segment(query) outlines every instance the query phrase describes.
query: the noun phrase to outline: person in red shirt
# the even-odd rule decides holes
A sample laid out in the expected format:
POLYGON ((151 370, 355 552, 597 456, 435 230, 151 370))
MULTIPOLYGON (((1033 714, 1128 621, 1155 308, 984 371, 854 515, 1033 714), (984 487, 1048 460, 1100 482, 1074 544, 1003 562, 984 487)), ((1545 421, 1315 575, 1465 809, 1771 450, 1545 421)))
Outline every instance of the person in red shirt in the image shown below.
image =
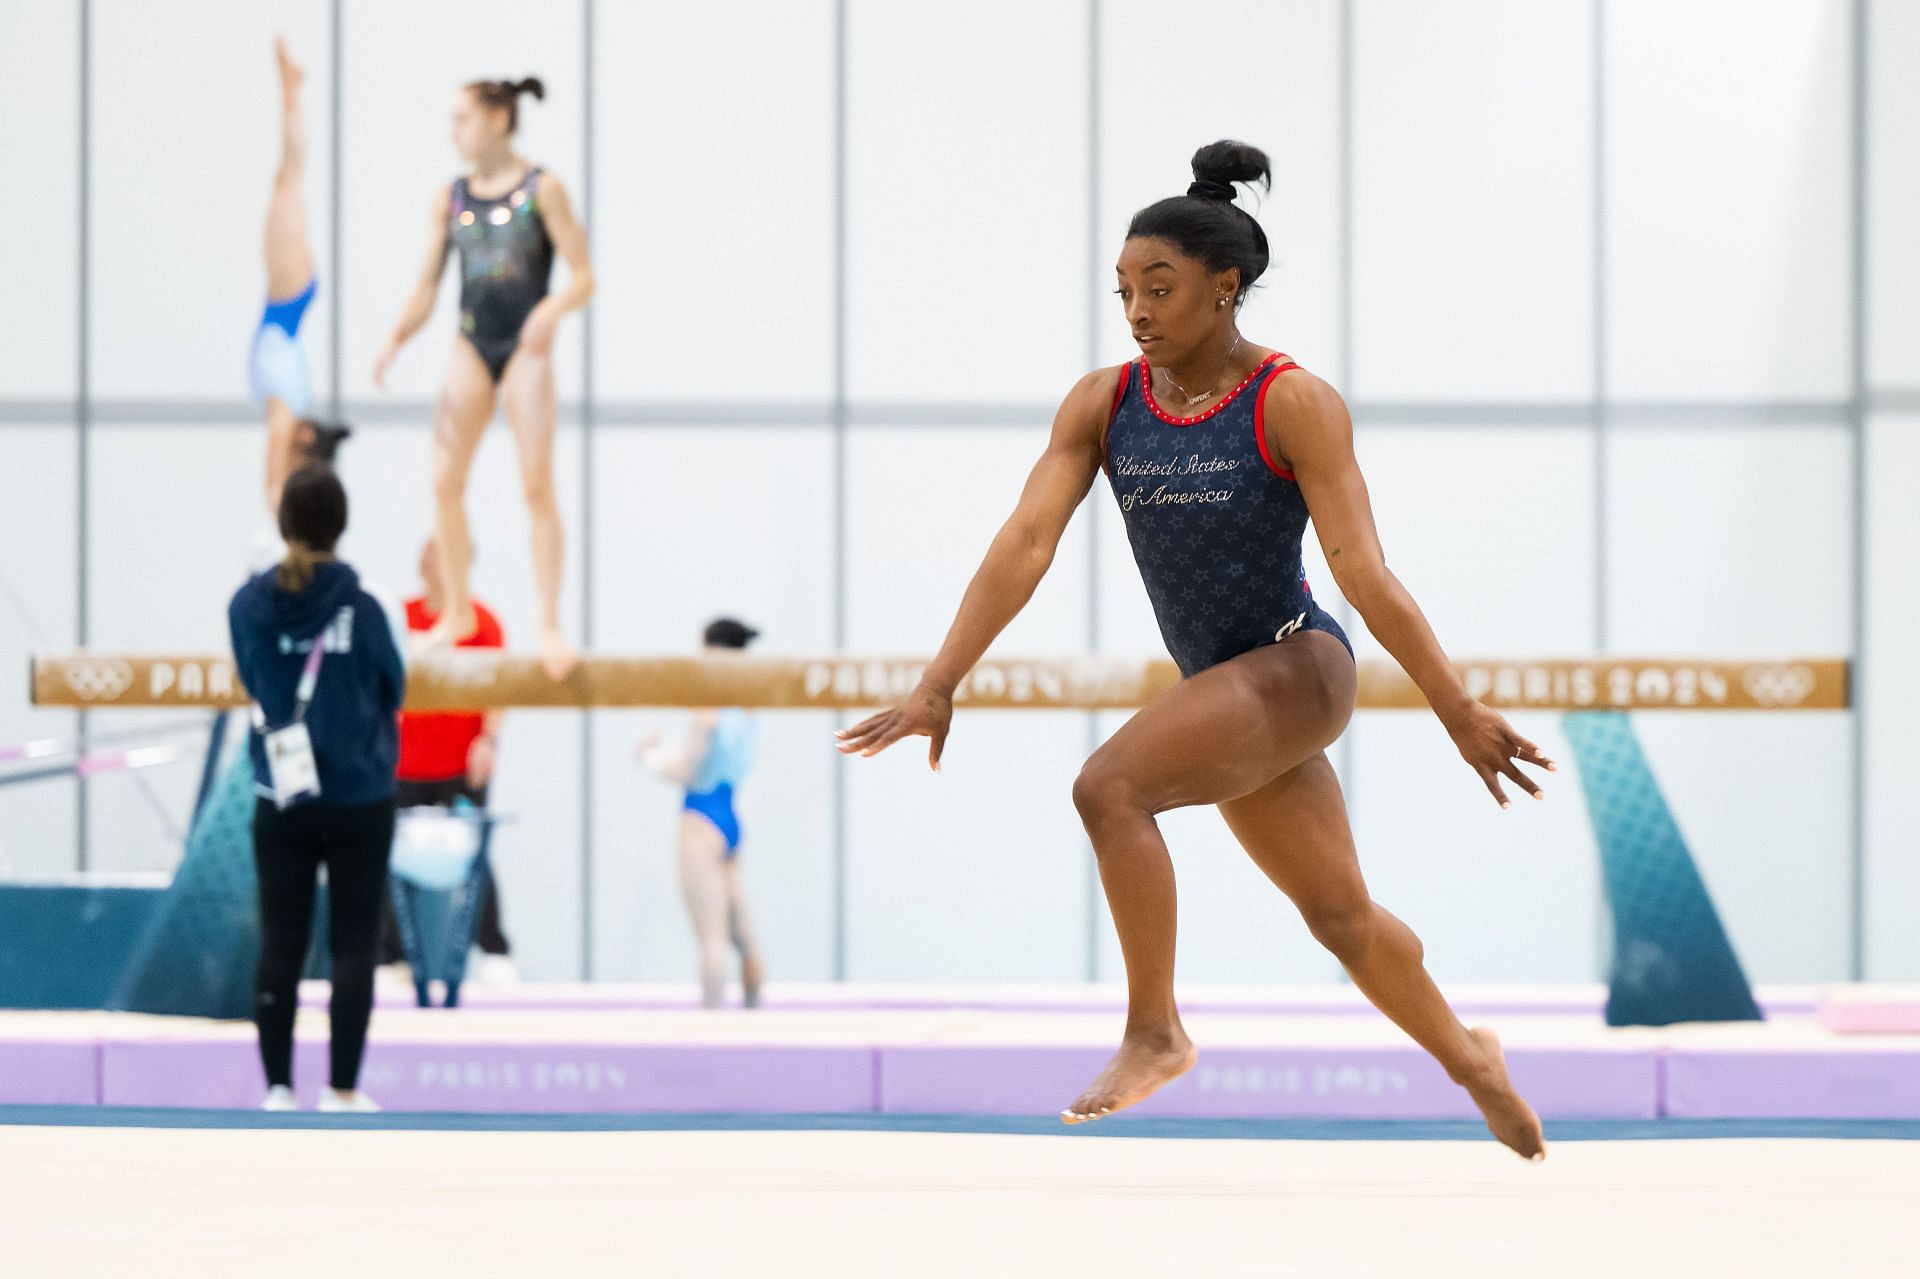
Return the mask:
MULTIPOLYGON (((461 797, 484 809, 495 763, 501 711, 479 712, 400 712, 397 806, 448 806, 461 797)), ((502 929, 497 883, 489 871, 481 886, 476 941, 484 957, 478 975, 483 981, 513 978, 509 943, 502 929)), ((424 593, 406 601, 407 628, 414 637, 431 631, 441 616, 444 591, 435 540, 426 540, 419 563, 424 593)), ((505 648, 504 630, 494 613, 477 599, 473 601, 476 630, 457 641, 457 648, 505 648)), ((389 960, 401 958, 398 934, 390 919, 386 953, 389 960)))

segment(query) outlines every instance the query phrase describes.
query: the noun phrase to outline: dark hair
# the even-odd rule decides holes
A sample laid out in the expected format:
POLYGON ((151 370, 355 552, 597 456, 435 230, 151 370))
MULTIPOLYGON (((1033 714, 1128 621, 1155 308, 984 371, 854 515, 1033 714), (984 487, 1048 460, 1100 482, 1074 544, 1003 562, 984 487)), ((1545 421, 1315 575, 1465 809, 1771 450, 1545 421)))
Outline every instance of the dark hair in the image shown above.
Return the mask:
POLYGON ((1204 262, 1210 272, 1239 267, 1240 278, 1234 306, 1240 305, 1269 264, 1269 244, 1256 218, 1234 204, 1234 182, 1271 188, 1271 165, 1266 154, 1254 146, 1225 139, 1200 148, 1192 157, 1191 166, 1195 180, 1184 195, 1166 198, 1138 211, 1129 223, 1128 239, 1149 236, 1169 240, 1186 255, 1204 262))
POLYGON ((314 565, 318 558, 332 554, 348 523, 348 503, 345 490, 331 466, 315 462, 293 471, 283 486, 278 513, 279 529, 288 546, 287 555, 278 568, 275 579, 284 590, 301 591, 312 581, 314 565))
POLYGON ((705 629, 703 639, 708 646, 743 649, 761 633, 732 617, 721 617, 710 622, 705 629))
POLYGON ((310 433, 310 438, 303 442, 296 442, 296 452, 302 464, 315 463, 332 463, 340 445, 353 434, 351 427, 343 422, 329 422, 305 417, 296 424, 310 433))
POLYGON ((544 100, 544 85, 538 77, 528 77, 519 81, 501 80, 475 80, 464 86, 482 106, 506 110, 508 118, 508 133, 516 132, 518 123, 518 97, 523 93, 530 93, 538 100, 544 100))

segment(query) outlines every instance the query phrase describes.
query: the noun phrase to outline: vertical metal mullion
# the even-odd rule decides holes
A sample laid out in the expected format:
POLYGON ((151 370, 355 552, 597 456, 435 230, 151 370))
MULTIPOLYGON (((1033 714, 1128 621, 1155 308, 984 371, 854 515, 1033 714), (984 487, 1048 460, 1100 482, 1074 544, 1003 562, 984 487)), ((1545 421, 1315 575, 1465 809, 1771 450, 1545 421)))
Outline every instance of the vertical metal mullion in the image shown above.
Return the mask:
MULTIPOLYGON (((79 11, 78 219, 77 344, 75 416, 76 432, 76 644, 84 649, 90 641, 90 537, 91 385, 90 381, 91 189, 90 181, 92 0, 81 0, 79 11)), ((90 795, 88 779, 82 774, 76 776, 76 871, 87 872, 91 862, 90 795)), ((88 747, 89 720, 85 711, 77 714, 76 740, 83 756, 88 747)))
POLYGON ((1868 395, 1866 359, 1869 279, 1867 263, 1870 101, 1869 6, 1866 0, 1855 0, 1852 6, 1851 61, 1852 78, 1850 184, 1852 240, 1850 258, 1852 316, 1849 421, 1853 445, 1851 484, 1852 540, 1852 655, 1850 689, 1852 744, 1851 790, 1853 825, 1850 855, 1850 979, 1866 980, 1867 950, 1865 902, 1867 889, 1864 679, 1867 642, 1866 601, 1867 399, 1868 395))
MULTIPOLYGON (((1095 368, 1100 361, 1099 324, 1101 291, 1099 287, 1101 186, 1100 80, 1101 76, 1101 0, 1088 0, 1087 109, 1088 186, 1087 190, 1086 367, 1095 368)), ((1102 501, 1088 503, 1086 648, 1089 653, 1098 652, 1101 640, 1100 543, 1102 501)), ((1100 920, 1103 898, 1097 864, 1090 841, 1084 841, 1086 925, 1085 976, 1088 982, 1098 981, 1101 933, 1100 920)), ((1099 712, 1088 712, 1085 717, 1087 751, 1090 755, 1101 743, 1099 712)))
MULTIPOLYGON (((1339 352, 1338 377, 1341 392, 1350 398, 1354 395, 1355 346, 1353 244, 1354 178, 1353 139, 1355 59, 1353 28, 1353 0, 1341 0, 1338 32, 1340 73, 1338 117, 1340 247, 1339 252, 1339 352)), ((1350 815, 1353 811, 1357 784, 1356 731, 1351 725, 1340 739, 1338 772, 1350 815)), ((1336 589, 1340 620, 1345 628, 1355 629, 1355 609, 1336 589)))
MULTIPOLYGON (((595 640, 594 627, 594 315, 590 303, 582 312, 583 353, 580 419, 581 435, 581 649, 591 651, 595 640)), ((593 897, 595 844, 593 818, 594 782, 594 714, 590 708, 580 713, 580 811, 581 979, 591 981, 595 973, 593 897)), ((581 205, 588 228, 595 227, 595 0, 583 0, 583 160, 581 184, 581 205)))
MULTIPOLYGON (((848 60, 848 0, 834 0, 833 147, 833 253, 831 426, 833 475, 832 628, 834 652, 844 652, 848 640, 847 613, 847 375, 848 279, 847 259, 848 121, 847 92, 848 60)), ((832 924, 834 980, 841 982, 848 980, 847 772, 838 760, 832 774, 832 924)))

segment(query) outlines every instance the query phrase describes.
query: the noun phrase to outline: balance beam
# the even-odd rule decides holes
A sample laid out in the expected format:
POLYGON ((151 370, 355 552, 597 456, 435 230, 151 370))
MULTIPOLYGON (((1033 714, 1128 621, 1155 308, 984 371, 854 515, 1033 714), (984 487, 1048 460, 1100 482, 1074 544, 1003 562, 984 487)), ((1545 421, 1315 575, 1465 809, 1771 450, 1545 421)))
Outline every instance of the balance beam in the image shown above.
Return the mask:
MULTIPOLYGON (((888 705, 915 686, 927 659, 841 656, 802 658, 723 654, 707 656, 587 656, 563 682, 548 677, 535 657, 484 650, 458 650, 419 658, 410 673, 405 705, 415 710, 480 710, 502 708, 658 708, 861 709, 888 705)), ((1454 663, 1469 693, 1490 706, 1510 710, 1845 710, 1850 704, 1849 662, 1838 658, 1755 660, 1607 657, 1603 658, 1478 659, 1454 663)), ((248 704, 230 659, 219 655, 74 653, 33 657, 30 665, 32 704, 83 709, 155 707, 237 708, 248 704)), ((1065 655, 1033 659, 987 658, 956 689, 955 704, 982 709, 1135 709, 1178 682, 1180 674, 1170 660, 1065 655)), ((1422 710, 1427 706, 1419 691, 1391 661, 1360 662, 1358 708, 1366 710, 1422 710)))

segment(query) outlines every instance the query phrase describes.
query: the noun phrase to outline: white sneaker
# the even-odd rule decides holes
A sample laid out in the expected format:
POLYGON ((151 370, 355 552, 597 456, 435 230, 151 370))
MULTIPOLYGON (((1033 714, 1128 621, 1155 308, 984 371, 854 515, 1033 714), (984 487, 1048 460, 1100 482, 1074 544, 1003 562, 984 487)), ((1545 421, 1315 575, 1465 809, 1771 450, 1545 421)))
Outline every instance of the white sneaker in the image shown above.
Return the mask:
POLYGON ((330 1087, 321 1091, 318 1107, 319 1111, 326 1113, 379 1113, 382 1108, 362 1092, 356 1091, 344 1097, 330 1087))
POLYGON ((269 1087, 261 1106, 261 1111, 272 1112, 292 1112, 300 1110, 299 1104, 291 1088, 283 1085, 269 1087))
POLYGON ((484 984, 513 984, 520 981, 520 975, 516 965, 509 955, 489 955, 480 956, 474 975, 477 981, 484 984))

